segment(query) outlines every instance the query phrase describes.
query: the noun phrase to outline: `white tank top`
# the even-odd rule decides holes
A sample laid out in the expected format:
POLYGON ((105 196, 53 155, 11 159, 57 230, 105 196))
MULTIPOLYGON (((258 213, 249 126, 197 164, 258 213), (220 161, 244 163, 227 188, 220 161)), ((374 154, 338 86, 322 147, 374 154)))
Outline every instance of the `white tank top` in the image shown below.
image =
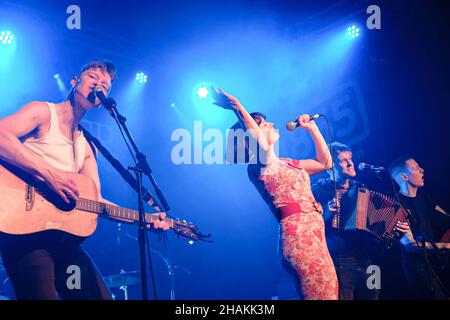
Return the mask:
POLYGON ((68 172, 77 173, 82 169, 86 154, 87 141, 82 132, 73 144, 61 132, 55 106, 53 103, 47 103, 50 111, 50 126, 48 132, 40 138, 31 137, 24 140, 23 143, 25 146, 45 160, 49 164, 58 169, 68 172))

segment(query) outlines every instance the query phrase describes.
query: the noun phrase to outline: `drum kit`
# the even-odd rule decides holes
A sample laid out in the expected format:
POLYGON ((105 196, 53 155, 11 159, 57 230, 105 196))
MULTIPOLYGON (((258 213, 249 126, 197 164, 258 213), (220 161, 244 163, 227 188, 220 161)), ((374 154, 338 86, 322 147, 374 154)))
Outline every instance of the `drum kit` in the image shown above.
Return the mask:
MULTIPOLYGON (((128 287, 132 285, 140 284, 140 273, 137 271, 133 271, 127 272, 121 269, 120 273, 114 274, 103 278, 106 285, 109 289, 117 288, 123 291, 124 300, 129 300, 128 293, 128 287)), ((113 299, 117 300, 116 297, 113 293, 113 299)))
MULTIPOLYGON (((123 300, 129 300, 128 288, 131 286, 140 284, 141 279, 140 272, 136 271, 128 271, 122 270, 118 273, 107 276, 103 278, 106 286, 111 289, 119 289, 123 291, 123 300)), ((154 256, 158 256, 164 264, 166 269, 170 284, 169 291, 170 289, 170 300, 175 300, 175 270, 180 270, 189 275, 191 272, 180 265, 176 264, 170 259, 166 257, 157 250, 150 249, 150 251, 154 256)), ((117 298, 113 293, 113 299, 117 298)))

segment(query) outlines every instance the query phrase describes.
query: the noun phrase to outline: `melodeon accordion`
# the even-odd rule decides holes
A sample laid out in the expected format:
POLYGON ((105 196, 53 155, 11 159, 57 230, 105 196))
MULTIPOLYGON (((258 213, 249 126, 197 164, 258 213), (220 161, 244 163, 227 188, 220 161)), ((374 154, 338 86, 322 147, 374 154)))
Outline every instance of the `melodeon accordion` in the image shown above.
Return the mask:
POLYGON ((395 242, 404 235, 394 230, 397 221, 406 222, 409 211, 400 206, 399 203, 392 198, 384 194, 363 188, 357 188, 356 202, 352 201, 354 205, 341 212, 340 223, 339 229, 349 231, 351 230, 363 232, 370 236, 374 240, 382 244, 389 249, 395 242))

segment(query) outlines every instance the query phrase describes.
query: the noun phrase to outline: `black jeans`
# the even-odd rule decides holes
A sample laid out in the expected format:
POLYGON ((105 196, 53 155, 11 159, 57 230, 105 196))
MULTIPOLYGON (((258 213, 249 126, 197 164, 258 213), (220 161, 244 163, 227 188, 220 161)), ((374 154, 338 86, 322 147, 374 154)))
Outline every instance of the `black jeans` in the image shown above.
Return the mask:
POLYGON ((45 232, 46 233, 27 236, 20 236, 8 241, 7 245, 2 247, 2 256, 4 265, 12 283, 17 298, 23 300, 55 300, 59 298, 70 300, 111 300, 111 295, 104 283, 96 267, 80 244, 63 238, 59 233, 45 232), (79 274, 79 282, 73 282, 75 274, 79 274))
POLYGON ((369 259, 357 258, 353 255, 347 252, 346 253, 332 254, 332 258, 335 266, 339 284, 339 300, 379 300, 379 289, 369 289, 367 285, 368 274, 367 273, 367 269, 371 264, 369 259))

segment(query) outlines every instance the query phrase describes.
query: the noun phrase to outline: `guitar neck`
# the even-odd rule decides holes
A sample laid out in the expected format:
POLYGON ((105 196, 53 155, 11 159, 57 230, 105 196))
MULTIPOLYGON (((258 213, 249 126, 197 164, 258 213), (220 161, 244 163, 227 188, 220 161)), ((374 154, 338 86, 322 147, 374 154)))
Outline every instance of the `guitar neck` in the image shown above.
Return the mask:
MULTIPOLYGON (((102 216, 106 216, 123 219, 130 220, 137 222, 139 221, 139 212, 137 211, 124 208, 92 200, 86 199, 81 198, 76 205, 76 209, 89 212, 98 214, 102 216)), ((152 223, 160 219, 156 216, 151 214, 145 213, 145 221, 148 223, 152 223)), ((173 219, 169 218, 165 218, 165 221, 170 225, 168 226, 173 227, 173 219)))

